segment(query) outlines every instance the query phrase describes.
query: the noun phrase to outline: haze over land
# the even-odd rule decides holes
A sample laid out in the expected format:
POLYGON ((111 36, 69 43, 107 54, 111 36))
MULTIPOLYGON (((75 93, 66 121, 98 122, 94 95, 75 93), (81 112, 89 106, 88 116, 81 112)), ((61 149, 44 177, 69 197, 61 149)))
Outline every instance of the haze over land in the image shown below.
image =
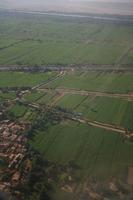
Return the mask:
POLYGON ((0 0, 0 8, 17 9, 31 10, 38 11, 43 11, 64 12, 73 13, 71 12, 78 13, 91 13, 110 14, 114 14, 129 15, 133 15, 133 1, 131 0, 44 0, 46 1, 40 0, 25 0, 21 1, 15 0, 0 0))
POLYGON ((0 200, 12 199, 17 200, 113 200, 133 200, 133 79, 133 15, 129 16, 125 14, 132 14, 133 6, 133 0, 53 0, 0 0, 0 192, 6 193, 8 198, 4 197, 0 194, 0 200), (99 15, 105 13, 105 15, 99 15))

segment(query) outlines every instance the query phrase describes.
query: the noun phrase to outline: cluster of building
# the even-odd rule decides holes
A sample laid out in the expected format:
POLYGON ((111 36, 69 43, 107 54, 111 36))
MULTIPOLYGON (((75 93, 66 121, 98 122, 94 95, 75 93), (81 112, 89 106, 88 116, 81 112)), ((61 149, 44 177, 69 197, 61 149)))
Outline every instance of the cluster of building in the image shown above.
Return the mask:
POLYGON ((10 193, 14 187, 24 181, 26 174, 30 170, 31 164, 30 166, 30 161, 27 156, 27 148, 26 146, 27 142, 27 138, 24 134, 25 130, 29 129, 29 124, 23 123, 19 123, 11 122, 7 120, 0 122, 0 159, 1 163, 4 163, 0 167, 0 191, 10 193), (20 170, 23 163, 24 163, 23 170, 20 170))

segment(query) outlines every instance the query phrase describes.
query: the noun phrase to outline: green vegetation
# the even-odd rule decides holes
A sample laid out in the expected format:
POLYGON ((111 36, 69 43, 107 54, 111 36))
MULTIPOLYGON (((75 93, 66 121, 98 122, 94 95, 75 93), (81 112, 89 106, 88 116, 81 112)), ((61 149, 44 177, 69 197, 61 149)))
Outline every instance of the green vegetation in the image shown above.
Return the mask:
POLYGON ((56 98, 56 93, 54 91, 51 93, 46 93, 42 96, 43 97, 39 99, 38 102, 38 103, 43 104, 51 104, 54 99, 55 96, 56 98))
POLYGON ((0 99, 4 99, 3 100, 7 99, 12 100, 16 98, 16 93, 14 92, 3 92, 5 93, 1 92, 0 95, 0 99))
POLYGON ((11 107, 9 111, 12 115, 16 118, 22 117, 24 115, 28 108, 27 107, 20 104, 17 104, 17 103, 11 107))
POLYGON ((36 117, 38 113, 37 112, 34 108, 31 108, 27 106, 23 105, 19 103, 15 103, 15 104, 11 106, 8 110, 8 116, 12 118, 14 120, 19 120, 27 122, 32 122, 36 117))
POLYGON ((24 99, 28 102, 35 102, 40 99, 43 95, 41 92, 31 92, 33 93, 26 94, 24 97, 24 99))
POLYGON ((62 97, 57 103, 57 105, 70 110, 76 110, 74 109, 78 107, 88 98, 86 96, 76 95, 66 95, 62 97))
POLYGON ((133 74, 131 73, 117 73, 111 72, 113 73, 93 72, 86 72, 80 71, 78 72, 68 73, 60 79, 56 80, 49 84, 49 87, 55 88, 59 87, 60 88, 70 88, 94 91, 106 92, 110 92, 114 93, 116 92, 121 93, 125 93, 132 92, 133 88, 133 83, 132 78, 133 80, 133 74))
POLYGON ((32 122, 36 117, 38 114, 34 109, 28 108, 26 112, 24 114, 22 118, 22 120, 27 121, 32 123, 32 122))
POLYGON ((55 96, 56 96, 56 93, 55 92, 49 93, 37 92, 34 92, 24 95, 24 99, 28 102, 35 102, 41 104, 50 104, 55 96))
POLYGON ((128 53, 126 57, 123 59, 123 63, 127 63, 127 62, 131 64, 133 63, 133 49, 131 49, 128 53))
MULTIPOLYGON (((6 164, 5 160, 4 160, 0 158, 0 169, 4 168, 6 165, 6 164)), ((1 173, 0 176, 1 178, 1 173)))
MULTIPOLYGON (((124 183, 123 191, 119 190, 115 193, 115 198, 108 193, 106 198, 111 200, 118 199, 120 194, 124 200, 123 193, 128 195, 126 182, 129 167, 133 165, 133 143, 122 135, 112 131, 108 127, 112 124, 118 127, 120 126, 133 132, 133 101, 128 99, 121 99, 120 94, 133 94, 133 73, 128 72, 122 73, 113 71, 113 67, 115 68, 131 66, 133 62, 132 46, 133 42, 133 25, 110 24, 82 19, 54 16, 44 16, 24 14, 18 14, 8 13, 0 11, 0 65, 8 67, 21 65, 32 66, 36 69, 40 66, 52 64, 53 68, 60 64, 62 66, 74 64, 97 64, 96 67, 101 66, 101 72, 74 69, 63 71, 60 74, 56 72, 35 73, 26 72, 0 72, 0 97, 1 119, 8 119, 13 121, 30 122, 29 129, 25 131, 25 136, 29 139, 27 146, 28 150, 27 157, 31 159, 31 169, 27 175, 23 187, 19 186, 23 195, 23 199, 38 200, 46 199, 61 200, 89 199, 89 195, 83 197, 78 195, 83 193, 96 191, 96 185, 111 187, 108 185, 112 179, 124 183), (96 121, 109 124, 106 129, 101 126, 95 127, 93 122, 90 127, 81 117, 96 121), (70 89, 94 92, 99 92, 100 98, 94 94, 91 96, 83 96, 70 89), (102 72, 103 67, 99 64, 108 64, 112 66, 112 72, 102 72), (68 119, 70 114, 79 120, 80 116, 83 123, 78 123, 68 119), (63 93, 63 89, 68 90, 68 94, 63 93), (118 98, 113 97, 112 93, 116 93, 118 98)), ((105 191, 101 191, 101 187, 96 193, 103 195, 105 191)), ((0 168, 6 164, 0 159, 0 168)), ((18 171, 23 169, 23 161, 18 171)))
MULTIPOLYGON (((4 65, 19 64, 19 65, 26 64, 30 65, 55 64, 69 64, 73 63, 78 64, 93 63, 102 64, 106 64, 123 63, 123 56, 128 49, 132 47, 133 39, 133 27, 129 25, 115 24, 102 23, 92 22, 87 19, 80 19, 63 17, 51 16, 28 15, 20 14, 7 14, 1 11, 0 16, 0 36, 1 34, 0 43, 0 64, 4 65)), ((128 52, 126 62, 124 57, 124 63, 132 63, 132 54, 128 60, 128 52)))
POLYGON ((94 120, 105 123, 114 124, 117 126, 121 126, 126 128, 130 130, 133 130, 133 120, 131 116, 131 114, 133 111, 133 102, 132 102, 125 100, 118 99, 107 97, 85 97, 77 95, 66 95, 56 104, 66 109, 72 110, 77 113, 81 113, 84 116, 88 117, 88 119, 94 120))
POLYGON ((65 164, 73 160, 79 167, 78 175, 80 175, 80 181, 83 177, 86 178, 92 176, 102 179, 106 178, 110 176, 121 176, 126 175, 126 170, 128 166, 133 164, 132 153, 133 149, 133 145, 127 142, 123 142, 123 140, 121 136, 112 132, 96 128, 67 121, 56 126, 52 126, 46 131, 37 132, 34 137, 32 142, 32 146, 40 152, 45 159, 56 162, 60 164, 65 164))
POLYGON ((35 85, 39 84, 43 82, 45 83, 46 82, 52 77, 56 75, 56 73, 54 72, 38 73, 31 73, 15 72, 1 72, 0 75, 0 87, 31 87, 35 85))

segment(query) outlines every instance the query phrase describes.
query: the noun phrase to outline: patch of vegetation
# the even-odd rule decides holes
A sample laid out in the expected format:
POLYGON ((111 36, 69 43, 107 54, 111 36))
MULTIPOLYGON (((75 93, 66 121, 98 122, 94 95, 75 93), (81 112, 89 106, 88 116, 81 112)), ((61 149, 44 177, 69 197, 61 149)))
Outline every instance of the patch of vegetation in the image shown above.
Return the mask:
POLYGON ((16 93, 14 92, 1 92, 0 94, 0 98, 4 100, 8 99, 11 100, 15 99, 16 97, 16 93))
MULTIPOLYGON (((14 14, 8 13, 8 14, 1 12, 0 15, 0 32, 1 36, 0 43, 0 65, 15 64, 21 65, 24 64, 28 65, 59 64, 83 64, 87 63, 108 64, 113 64, 119 61, 122 62, 122 57, 125 51, 126 51, 130 48, 133 41, 132 34, 133 36, 133 27, 129 25, 116 24, 98 23, 93 21, 88 21, 88 19, 83 19, 69 18, 65 17, 61 18, 57 16, 52 17, 52 16, 27 15, 25 19, 25 14, 14 14)), ((125 63, 132 63, 132 54, 128 57, 123 59, 125 63)))
POLYGON ((78 114, 78 113, 85 117, 85 116, 89 118, 88 119, 94 120, 105 123, 113 124, 119 127, 120 126, 124 127, 130 130, 133 130, 133 123, 131 115, 133 108, 133 102, 131 101, 132 102, 125 100, 108 97, 99 97, 91 96, 93 97, 88 97, 77 95, 65 95, 57 104, 57 105, 62 107, 63 108, 71 110, 78 114))
POLYGON ((61 164, 67 164, 69 161, 74 160, 74 163, 80 166, 81 172, 77 175, 80 175, 80 179, 87 176, 94 176, 98 178, 105 179, 110 175, 123 176, 126 172, 126 166, 133 164, 132 155, 132 151, 133 145, 127 142, 124 142, 123 138, 119 135, 112 132, 88 126, 75 123, 70 123, 69 121, 58 125, 49 127, 47 130, 37 130, 35 135, 31 143, 33 147, 41 153, 44 158, 61 164))
POLYGON ((34 92, 28 94, 24 96, 24 99, 28 102, 35 102, 43 105, 44 104, 50 104, 56 95, 56 92, 53 91, 52 93, 34 92))
POLYGON ((35 102, 42 98, 44 95, 43 93, 39 92, 31 92, 33 93, 26 94, 24 97, 24 99, 28 102, 35 102))
POLYGON ((133 87, 133 83, 132 78, 133 80, 133 74, 131 73, 113 73, 93 72, 80 71, 78 72, 68 73, 60 79, 53 81, 47 86, 54 88, 66 88, 82 90, 97 91, 101 92, 118 93, 132 93, 133 87))
POLYGON ((11 115, 15 118, 18 119, 18 118, 23 116, 26 112, 28 108, 25 106, 19 103, 17 103, 11 107, 9 111, 10 115, 11 115))
POLYGON ((0 160, 0 169, 1 169, 5 167, 6 167, 7 164, 5 160, 1 159, 0 160))
POLYGON ((52 77, 56 75, 56 73, 54 72, 38 73, 31 73, 15 72, 1 72, 0 75, 0 87, 10 87, 8 88, 15 87, 17 88, 22 87, 28 87, 28 86, 32 87, 38 84, 46 82, 52 77))

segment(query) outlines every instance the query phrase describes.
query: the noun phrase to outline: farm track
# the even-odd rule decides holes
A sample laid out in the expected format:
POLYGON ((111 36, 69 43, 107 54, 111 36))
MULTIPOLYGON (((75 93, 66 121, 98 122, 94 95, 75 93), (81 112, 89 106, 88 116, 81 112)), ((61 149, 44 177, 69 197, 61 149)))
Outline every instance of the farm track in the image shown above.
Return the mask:
MULTIPOLYGON (((117 127, 117 125, 113 125, 96 121, 86 118, 82 116, 76 116, 76 114, 68 113, 64 111, 59 110, 53 106, 65 95, 68 94, 72 94, 86 96, 94 96, 105 97, 118 98, 133 101, 133 94, 124 94, 112 93, 92 91, 81 90, 71 89, 61 88, 53 89, 45 87, 43 88, 41 88, 39 87, 46 86, 51 82, 58 79, 59 78, 63 77, 65 75, 65 71, 61 71, 57 76, 52 77, 48 80, 35 86, 31 88, 32 90, 43 91, 49 93, 57 92, 58 95, 57 95, 52 103, 46 107, 44 107, 46 112, 47 112, 50 110, 59 115, 63 117, 61 118, 72 120, 80 123, 87 124, 91 126, 92 126, 110 131, 112 131, 123 135, 127 137, 129 137, 133 135, 133 133, 122 127, 117 127)), ((25 95, 25 93, 24 91, 19 99, 15 99, 23 104, 36 109, 41 110, 42 110, 42 105, 35 103, 29 103, 23 102, 23 95, 25 95)), ((32 91, 28 90, 25 92, 28 93, 32 91)))
POLYGON ((61 94, 65 94, 63 95, 70 94, 75 95, 90 96, 108 97, 113 98, 117 98, 126 100, 133 101, 133 94, 128 93, 126 94, 114 93, 102 92, 81 90, 70 89, 60 88, 55 89, 45 88, 40 88, 36 89, 39 91, 43 91, 47 92, 52 93, 53 91, 58 93, 61 94))
POLYGON ((133 49, 133 47, 129 47, 131 48, 126 49, 124 53, 123 51, 123 53, 118 59, 116 62, 117 65, 118 63, 118 66, 122 64, 121 63, 128 55, 133 49))
POLYGON ((37 85, 33 87, 32 86, 32 90, 35 90, 41 87, 50 83, 51 82, 56 80, 64 75, 65 74, 61 73, 56 76, 51 77, 50 79, 37 85))
POLYGON ((85 124, 87 124, 95 127, 104 129, 109 131, 113 131, 121 134, 126 134, 127 132, 124 128, 116 127, 114 126, 116 125, 112 125, 104 123, 103 123, 96 121, 92 121, 86 118, 82 118, 80 119, 79 117, 79 119, 75 117, 71 117, 72 120, 85 124))
MULTIPOLYGON (((84 124, 85 124, 95 127, 110 131, 112 131, 123 135, 128 138, 131 138, 129 137, 133 136, 133 132, 131 132, 125 128, 121 127, 119 127, 116 125, 109 124, 96 121, 94 121, 90 119, 83 117, 79 116, 81 117, 74 115, 76 114, 72 113, 74 114, 68 113, 64 111, 59 110, 54 107, 53 108, 51 104, 49 107, 48 105, 46 109, 47 111, 47 112, 52 109, 52 112, 62 117, 62 118, 78 122, 84 124)), ((42 105, 41 105, 34 103, 29 103, 31 104, 27 104, 30 107, 37 109, 41 109, 42 105)), ((24 102, 20 102, 22 103, 24 102)), ((25 104, 27 103, 24 103, 25 104)))
MULTIPOLYGON (((59 74, 56 76, 51 77, 51 78, 46 81, 42 82, 41 83, 37 85, 32 87, 30 90, 28 89, 24 91, 21 91, 20 95, 19 100, 23 98, 23 96, 29 93, 31 93, 31 90, 36 90, 41 87, 46 85, 53 81, 58 79, 59 78, 65 74, 59 73, 61 74, 59 74)), ((12 101, 15 101, 19 98, 16 98, 12 101)))
POLYGON ((54 100, 51 104, 51 106, 57 105, 55 104, 58 102, 62 97, 63 99, 64 93, 60 93, 60 95, 57 95, 54 99, 54 100))
POLYGON ((2 51, 11 47, 15 47, 14 46, 22 43, 26 41, 27 40, 21 40, 10 44, 6 46, 1 47, 0 50, 1 51, 2 51))

